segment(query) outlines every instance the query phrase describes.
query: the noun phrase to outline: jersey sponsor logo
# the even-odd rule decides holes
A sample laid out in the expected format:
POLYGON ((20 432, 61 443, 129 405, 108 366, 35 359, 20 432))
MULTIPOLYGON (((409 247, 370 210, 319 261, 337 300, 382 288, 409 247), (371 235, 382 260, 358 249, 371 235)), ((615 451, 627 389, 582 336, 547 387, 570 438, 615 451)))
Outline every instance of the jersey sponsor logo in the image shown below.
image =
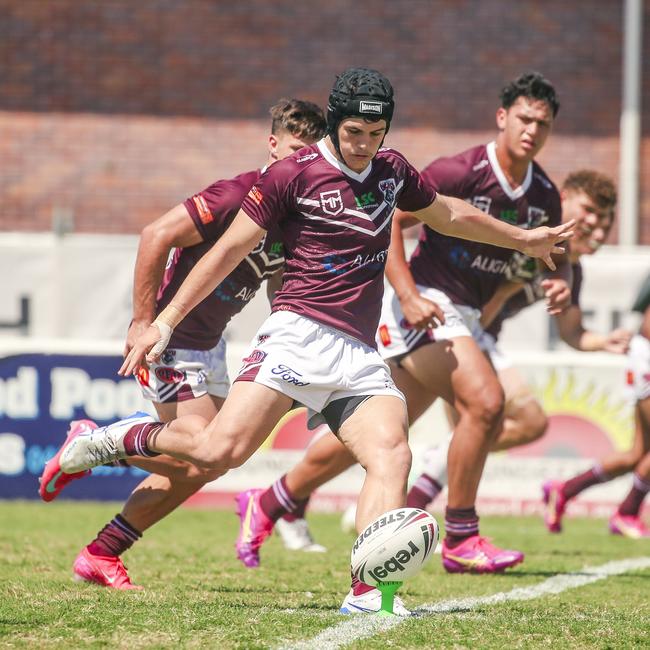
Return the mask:
POLYGON ((320 202, 322 210, 327 214, 334 216, 336 216, 343 211, 343 202, 340 190, 336 189, 320 193, 320 202))
POLYGON ((392 340, 389 331, 387 324, 381 324, 378 330, 380 340, 382 344, 387 347, 391 345, 392 340))
POLYGON ((301 157, 296 160, 297 163, 302 163, 310 161, 318 157, 318 153, 314 152, 301 157))
POLYGON ((290 384, 298 386, 306 386, 311 382, 301 381, 303 375, 292 369, 284 364, 280 364, 271 370, 272 374, 280 377, 284 381, 290 384))
POLYGON ((347 263, 344 257, 337 255, 329 255, 324 258, 323 262, 323 266, 326 270, 335 275, 340 275, 345 273, 345 269, 341 268, 347 263))
POLYGON ((475 207, 481 210, 486 213, 489 213, 492 202, 492 198, 485 196, 475 196, 471 198, 470 203, 475 207))
POLYGON ((356 256, 353 262, 353 266, 360 267, 371 264, 375 268, 383 268, 386 260, 388 251, 386 249, 375 253, 369 254, 364 256, 360 255, 356 256))
POLYGON ((379 188, 383 195, 386 203, 391 207, 395 205, 396 197, 396 182, 394 178, 386 179, 379 182, 379 188))
POLYGON ((470 254, 468 252, 463 246, 455 246, 450 249, 449 254, 449 258, 452 264, 458 268, 463 269, 468 268, 471 262, 470 254))
POLYGON ((260 205, 263 199, 263 195, 257 186, 253 186, 249 192, 248 196, 256 205, 260 205))
POLYGON ((214 217, 211 212, 205 199, 200 195, 196 195, 192 198, 198 213, 200 221, 204 224, 207 224, 214 220, 214 217))
POLYGON ((355 196, 355 201, 357 208, 363 209, 364 208, 375 208, 378 204, 375 197, 373 192, 370 192, 363 194, 359 197, 355 196))
POLYGON ((162 382, 168 384, 177 384, 182 382, 185 378, 185 373, 176 369, 168 367, 158 367, 155 371, 156 377, 162 382))
POLYGON ((505 273, 509 265, 507 261, 491 258, 487 256, 477 255, 471 265, 471 269, 477 269, 483 272, 494 274, 501 274, 505 273))
POLYGON ((485 159, 475 164, 472 168, 473 171, 478 171, 480 170, 489 164, 489 160, 485 159))
POLYGON ((382 102, 366 101, 361 100, 359 107, 360 113, 370 113, 377 114, 381 115, 383 111, 382 102))
POLYGON ((257 290, 245 287, 242 287, 235 295, 235 299, 240 299, 241 301, 246 302, 250 301, 254 296, 257 290))
POLYGON ((526 228, 534 228, 539 226, 548 221, 548 216, 543 208, 533 207, 535 206, 529 206, 528 209, 527 221, 526 228))
POLYGON ((500 211, 499 218, 500 220, 506 222, 510 224, 516 224, 518 221, 518 211, 515 209, 505 209, 500 211))

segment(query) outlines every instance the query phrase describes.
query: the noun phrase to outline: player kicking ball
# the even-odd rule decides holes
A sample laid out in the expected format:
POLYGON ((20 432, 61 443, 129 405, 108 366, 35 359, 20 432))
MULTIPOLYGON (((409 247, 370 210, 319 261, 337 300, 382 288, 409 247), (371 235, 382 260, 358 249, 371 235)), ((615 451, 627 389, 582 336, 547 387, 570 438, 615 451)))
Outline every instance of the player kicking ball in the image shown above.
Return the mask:
MULTIPOLYGON (((123 376, 136 372, 145 359, 154 363, 165 349, 175 328, 195 306, 210 294, 274 226, 280 229, 285 252, 285 269, 282 288, 275 294, 271 314, 260 329, 219 414, 211 421, 193 415, 162 423, 146 418, 125 419, 69 441, 59 456, 60 469, 67 473, 79 472, 97 465, 136 455, 168 454, 219 474, 246 462, 296 400, 321 415, 366 471, 357 513, 357 526, 361 530, 382 513, 404 506, 411 454, 408 444, 406 405, 375 345, 375 335, 381 307, 384 268, 393 212, 398 207, 411 213, 432 228, 453 235, 515 249, 552 264, 551 255, 564 252, 557 244, 571 236, 571 224, 525 230, 490 218, 462 200, 437 194, 399 152, 381 147, 393 115, 394 103, 391 83, 379 72, 355 67, 339 75, 328 101, 328 137, 271 166, 249 192, 237 216, 219 241, 198 261, 164 310, 131 349, 119 371, 123 376), (358 208, 356 196, 370 192, 378 196, 378 205, 368 213, 358 208)), ((259 537, 271 529, 254 497, 245 504, 247 526, 259 537)), ((382 596, 374 587, 354 580, 342 609, 366 595, 364 609, 373 610, 370 593, 376 592, 378 612, 382 596)))

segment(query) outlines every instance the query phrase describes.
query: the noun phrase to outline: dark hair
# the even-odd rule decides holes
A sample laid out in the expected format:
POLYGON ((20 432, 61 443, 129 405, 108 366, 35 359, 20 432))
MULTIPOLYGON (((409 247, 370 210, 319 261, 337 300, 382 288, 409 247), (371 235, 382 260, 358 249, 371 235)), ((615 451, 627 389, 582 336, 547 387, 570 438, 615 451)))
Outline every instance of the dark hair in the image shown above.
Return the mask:
POLYGON ((318 140, 325 136, 327 125, 323 110, 317 105, 311 102, 294 99, 282 98, 268 110, 272 118, 271 133, 275 135, 280 131, 285 131, 301 139, 318 140))
POLYGON ((617 201, 617 191, 616 186, 612 179, 606 175, 593 170, 584 169, 573 172, 566 177, 561 188, 566 191, 583 192, 595 203, 599 210, 606 213, 611 212, 612 219, 617 201))
POLYGON ((523 97, 546 102, 551 107, 554 118, 557 114, 560 104, 554 86, 540 73, 532 71, 523 74, 503 87, 500 94, 501 106, 506 109, 510 108, 516 101, 519 97, 523 97))

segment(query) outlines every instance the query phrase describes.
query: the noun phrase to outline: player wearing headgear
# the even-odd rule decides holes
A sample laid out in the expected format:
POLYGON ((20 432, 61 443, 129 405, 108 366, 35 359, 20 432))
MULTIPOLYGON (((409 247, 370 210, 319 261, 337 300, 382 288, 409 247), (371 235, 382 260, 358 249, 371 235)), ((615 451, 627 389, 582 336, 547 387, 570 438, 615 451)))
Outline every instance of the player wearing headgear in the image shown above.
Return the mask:
MULTIPOLYGON (((450 449, 450 493, 442 552, 445 569, 455 572, 497 572, 522 561, 523 553, 497 548, 479 534, 478 517, 473 505, 487 452, 500 430, 504 403, 503 393, 496 374, 472 335, 479 334, 480 309, 496 292, 510 263, 513 252, 481 243, 470 243, 423 226, 419 244, 410 261, 406 262, 401 229, 418 222, 410 214, 397 211, 387 269, 390 285, 385 294, 377 338, 379 352, 390 361, 393 378, 406 397, 411 423, 440 395, 461 414, 450 449)), ((455 156, 434 161, 422 173, 426 181, 439 192, 468 200, 488 213, 491 222, 515 224, 524 231, 541 223, 560 224, 560 198, 557 189, 534 159, 546 141, 559 105, 553 86, 538 73, 529 73, 514 80, 503 89, 496 117, 498 132, 495 142, 480 145, 455 156)), ((348 467, 353 460, 331 436, 324 436, 309 448, 304 460, 272 486, 273 491, 291 493, 298 499, 305 499, 311 491, 348 467)), ((563 259, 562 276, 545 277, 543 284, 550 311, 555 314, 570 296, 566 278, 571 274, 567 259, 563 259)), ((426 491, 434 487, 419 481, 417 488, 426 491)))
MULTIPOLYGON (((525 231, 492 219, 466 202, 436 194, 399 152, 380 148, 394 107, 391 83, 376 71, 356 67, 338 76, 328 107, 338 142, 336 148, 330 136, 271 166, 249 192, 231 226, 194 267, 168 305, 133 346, 119 372, 124 375, 136 372, 145 357, 154 362, 166 347, 174 329, 191 310, 214 289, 275 225, 280 229, 285 255, 283 286, 274 296, 271 315, 262 325, 219 414, 210 422, 196 416, 182 417, 164 425, 145 416, 125 419, 64 444, 59 460, 62 471, 71 473, 127 456, 167 453, 220 474, 245 462, 296 400, 321 415, 367 471, 359 499, 357 526, 362 527, 382 513, 404 505, 411 455, 407 440, 407 418, 403 395, 395 386, 375 344, 392 214, 397 207, 413 213, 423 222, 450 235, 468 237, 519 250, 552 264, 551 255, 563 251, 556 244, 571 234, 571 225, 525 231), (372 191, 378 204, 359 209, 355 195, 372 191)), ((237 546, 239 557, 247 564, 255 567, 259 545, 271 530, 272 522, 260 511, 258 493, 253 491, 240 501, 241 529, 237 546)), ((357 581, 344 601, 343 612, 379 610, 380 592, 357 581)), ((408 614, 398 603, 396 610, 408 614)))
MULTIPOLYGON (((278 229, 270 229, 266 237, 213 292, 191 311, 175 330, 169 346, 159 361, 139 368, 136 377, 145 398, 151 400, 161 421, 170 421, 179 416, 196 415, 212 420, 222 406, 230 385, 226 364, 226 348, 222 334, 231 318, 245 307, 266 278, 275 286, 284 264, 283 249, 278 229)), ((261 176, 263 170, 253 170, 227 180, 218 180, 147 226, 142 232, 135 264, 133 291, 133 318, 127 335, 125 355, 171 299, 194 265, 227 229, 251 187, 261 176)), ((143 532, 165 517, 217 475, 165 455, 152 458, 134 456, 120 462, 152 472, 133 491, 121 510, 77 556, 73 568, 75 577, 117 589, 135 589, 120 558, 122 554, 142 537, 143 532)), ((282 99, 270 108, 271 132, 268 138, 268 166, 323 137, 326 129, 325 117, 321 108, 312 103, 296 99, 282 99)), ((70 480, 87 474, 73 475, 49 472, 57 466, 56 459, 45 468, 39 491, 44 500, 52 501, 70 480)), ((95 423, 85 420, 72 423, 70 433, 73 438, 95 428, 95 423)))
POLYGON ((650 530, 640 516, 643 502, 650 489, 650 274, 643 283, 632 309, 642 314, 642 321, 638 334, 633 337, 630 343, 625 374, 629 391, 634 401, 635 432, 633 444, 630 450, 611 454, 586 471, 566 481, 549 480, 543 487, 543 496, 545 507, 544 521, 549 532, 558 533, 562 531, 562 519, 569 501, 593 485, 609 481, 628 472, 633 472, 633 486, 609 521, 609 532, 635 539, 650 538, 650 530))

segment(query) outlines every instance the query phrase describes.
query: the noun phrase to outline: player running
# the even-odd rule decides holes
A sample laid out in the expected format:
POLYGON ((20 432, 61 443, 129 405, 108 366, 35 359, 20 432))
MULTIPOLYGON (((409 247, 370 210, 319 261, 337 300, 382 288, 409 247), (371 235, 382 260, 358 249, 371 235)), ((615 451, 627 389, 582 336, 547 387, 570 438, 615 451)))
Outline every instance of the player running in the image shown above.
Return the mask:
MULTIPOLYGON (((380 353, 389 360, 395 382, 406 397, 410 422, 414 422, 440 395, 460 413, 450 452, 450 497, 446 515, 446 538, 442 544, 443 564, 451 572, 497 572, 523 561, 522 553, 496 548, 480 535, 474 501, 488 450, 501 427, 504 395, 495 372, 472 335, 479 333, 480 308, 491 299, 510 264, 512 252, 486 244, 470 243, 423 226, 418 247, 407 265, 401 229, 417 222, 413 215, 397 211, 393 226, 393 236, 386 272, 392 287, 387 287, 377 337, 380 353)), ((488 214, 488 221, 497 224, 513 224, 525 232, 542 223, 557 224, 561 222, 560 194, 534 158, 546 141, 559 105, 553 86, 539 74, 531 72, 505 86, 496 118, 499 131, 496 140, 449 158, 437 159, 423 171, 423 178, 439 192, 468 200, 488 214)), ((281 516, 286 501, 305 499, 311 492, 355 462, 333 436, 325 436, 310 446, 304 460, 259 497, 270 519, 281 516)), ((562 273, 543 281, 550 312, 556 313, 569 293, 566 281, 568 262, 563 259, 562 273)))
MULTIPOLYGON (((623 329, 616 329, 604 335, 586 329, 583 324, 583 315, 580 303, 583 274, 580 257, 595 254, 605 241, 613 225, 616 202, 616 188, 611 178, 592 170, 580 170, 568 175, 562 187, 562 220, 575 222, 575 234, 570 243, 569 259, 571 263, 573 279, 570 305, 555 317, 561 338, 570 346, 580 351, 606 351, 623 355, 627 350, 631 334, 623 329)), ((497 373, 505 394, 504 425, 491 447, 491 451, 503 450, 530 443, 542 436, 547 428, 547 419, 541 405, 520 373, 497 347, 497 341, 503 322, 519 313, 522 309, 544 298, 540 275, 533 260, 518 257, 508 273, 510 279, 502 283, 483 310, 481 325, 486 329, 477 335, 480 346, 489 358, 497 373)), ((435 499, 446 483, 448 440, 426 452, 423 472, 416 480, 410 490, 407 499, 408 506, 425 508, 435 499)), ((451 421, 455 420, 455 414, 450 413, 451 421)))
MULTIPOLYGON (((328 102, 328 137, 271 166, 249 192, 229 229, 193 268, 169 304, 132 348, 119 372, 125 376, 137 370, 145 357, 154 362, 166 347, 174 329, 190 311, 214 289, 275 225, 280 229, 286 255, 282 289, 275 293, 271 315, 262 325, 221 410, 211 423, 198 416, 184 416, 165 424, 140 416, 124 419, 65 443, 59 457, 61 471, 72 473, 133 454, 153 456, 164 452, 220 474, 245 462, 296 400, 321 415, 367 471, 358 507, 358 526, 363 526, 384 512, 404 505, 411 454, 407 441, 407 418, 403 395, 394 385, 388 368, 376 351, 375 338, 383 288, 383 273, 390 236, 391 218, 396 207, 413 213, 426 224, 449 235, 463 236, 522 251, 555 266, 550 255, 564 251, 556 244, 571 235, 571 225, 524 230, 494 219, 461 200, 437 194, 399 152, 380 148, 391 122, 394 107, 392 87, 384 76, 373 70, 351 68, 338 77, 328 102), (377 197, 377 205, 359 207, 356 197, 372 193, 377 197)), ((380 592, 357 581, 343 603, 343 612, 379 609, 380 592), (374 608, 366 598, 360 606, 357 597, 375 591, 374 608)), ((259 510, 259 501, 253 495, 239 506, 245 511, 243 532, 254 528, 258 538, 272 525, 259 510)))
MULTIPOLYGON (((167 348, 159 361, 139 368, 136 376, 146 399, 151 400, 162 423, 190 414, 212 420, 221 408, 230 386, 225 358, 226 348, 222 334, 231 318, 243 309, 266 279, 275 284, 284 264, 284 253, 279 231, 273 227, 266 236, 219 286, 187 315, 174 331, 167 348)), ((141 236, 135 266, 133 293, 133 318, 127 336, 125 356, 169 302, 192 268, 228 228, 249 190, 263 173, 255 169, 229 180, 219 180, 145 227, 141 236)), ((137 466, 152 473, 135 488, 122 509, 77 556, 73 568, 75 577, 118 589, 138 589, 130 580, 120 556, 142 537, 143 532, 166 516, 218 474, 165 455, 149 458, 134 456, 119 462, 137 466)), ((271 108, 271 133, 268 139, 269 152, 267 166, 320 139, 325 134, 326 124, 322 110, 314 104, 296 99, 282 99, 271 108)), ((60 474, 56 457, 46 466, 39 493, 46 502, 54 499, 68 481, 91 473, 60 474)), ((95 423, 86 420, 72 423, 67 441, 96 427, 95 423)))
POLYGON ((650 274, 646 279, 632 309, 643 314, 639 333, 633 337, 629 347, 626 372, 627 382, 635 401, 635 432, 633 446, 628 452, 615 453, 601 460, 589 470, 566 481, 549 480, 543 487, 543 498, 545 506, 544 521, 549 532, 558 533, 562 531, 562 518, 569 501, 591 486, 609 481, 628 472, 633 472, 633 487, 609 520, 609 529, 611 533, 625 536, 633 539, 650 538, 650 530, 640 517, 641 507, 646 495, 650 490, 650 274))

